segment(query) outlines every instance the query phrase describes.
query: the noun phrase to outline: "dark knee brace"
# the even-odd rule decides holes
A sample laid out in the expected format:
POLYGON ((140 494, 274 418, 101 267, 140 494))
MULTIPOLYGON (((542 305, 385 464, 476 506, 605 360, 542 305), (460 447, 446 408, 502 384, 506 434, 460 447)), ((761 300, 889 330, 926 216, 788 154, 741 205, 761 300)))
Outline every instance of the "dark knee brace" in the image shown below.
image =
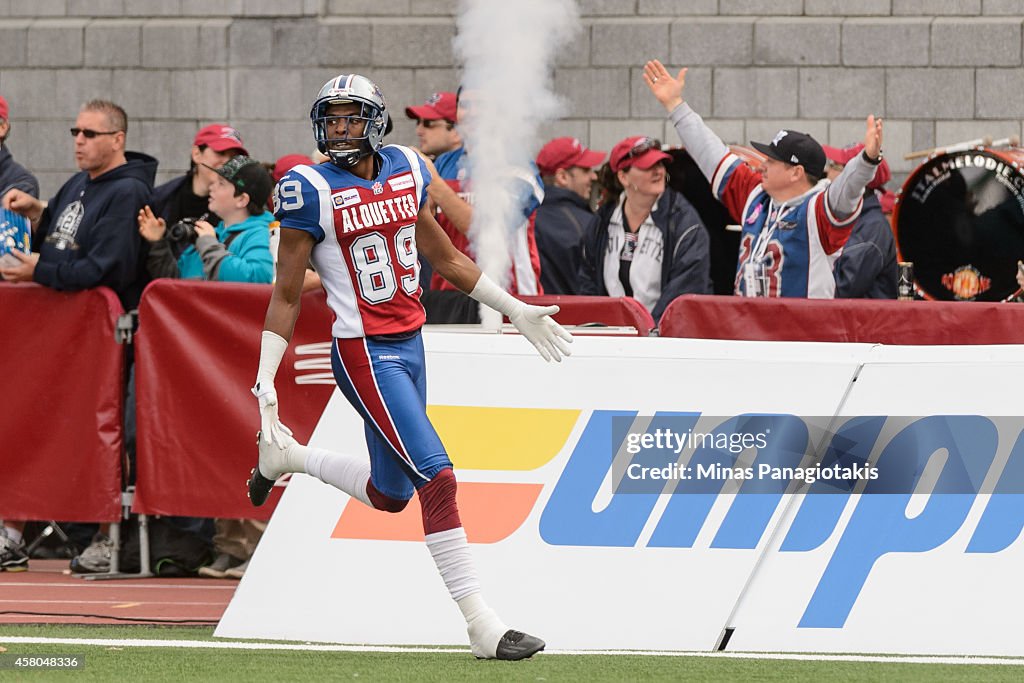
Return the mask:
POLYGON ((454 473, 451 468, 446 467, 436 474, 433 479, 419 488, 417 492, 421 503, 424 532, 427 535, 461 527, 456 500, 457 483, 454 473))

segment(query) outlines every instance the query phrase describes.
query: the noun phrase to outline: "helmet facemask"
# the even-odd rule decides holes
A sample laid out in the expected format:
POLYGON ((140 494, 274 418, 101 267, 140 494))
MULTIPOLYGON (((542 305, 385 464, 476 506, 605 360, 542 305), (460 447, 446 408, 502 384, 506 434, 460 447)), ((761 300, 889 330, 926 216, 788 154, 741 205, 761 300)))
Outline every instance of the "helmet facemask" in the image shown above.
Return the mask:
POLYGON ((316 140, 319 151, 329 157, 334 164, 342 168, 351 168, 361 159, 371 154, 380 148, 387 122, 387 115, 378 108, 366 102, 340 99, 336 100, 318 100, 311 115, 316 140), (327 114, 328 108, 340 104, 359 104, 359 111, 346 114, 327 114), (347 125, 334 125, 340 119, 348 119, 347 125), (357 143, 353 146, 340 146, 345 143, 357 143), (336 135, 341 134, 341 137, 330 137, 336 135))

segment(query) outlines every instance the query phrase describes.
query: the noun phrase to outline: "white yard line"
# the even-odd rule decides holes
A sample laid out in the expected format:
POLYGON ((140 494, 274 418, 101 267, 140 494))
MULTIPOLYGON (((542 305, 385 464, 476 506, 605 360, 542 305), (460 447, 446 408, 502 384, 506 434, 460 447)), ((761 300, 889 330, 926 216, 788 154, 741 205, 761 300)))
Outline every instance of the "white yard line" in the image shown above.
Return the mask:
MULTIPOLYGON (((16 644, 45 644, 119 647, 156 647, 257 650, 310 651, 366 653, 448 653, 464 655, 469 651, 464 648, 410 647, 389 646, 273 643, 226 641, 71 638, 58 638, 7 636, 0 634, 0 643, 7 645, 16 644)), ((787 653, 638 651, 626 650, 552 650, 542 653, 546 655, 573 655, 577 656, 598 655, 691 657, 773 660, 931 664, 958 665, 999 665, 1024 666, 1024 658, 973 657, 967 656, 900 656, 807 654, 787 653)))

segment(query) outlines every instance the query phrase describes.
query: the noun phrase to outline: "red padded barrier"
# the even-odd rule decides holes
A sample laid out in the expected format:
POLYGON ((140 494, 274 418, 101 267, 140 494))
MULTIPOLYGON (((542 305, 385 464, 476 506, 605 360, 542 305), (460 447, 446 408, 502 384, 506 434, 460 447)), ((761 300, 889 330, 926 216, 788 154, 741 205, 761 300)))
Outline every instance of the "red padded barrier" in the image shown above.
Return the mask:
POLYGON ((556 321, 564 325, 581 325, 591 323, 597 323, 610 326, 635 327, 639 336, 648 336, 655 325, 652 317, 639 301, 629 297, 576 296, 569 295, 521 296, 524 302, 539 306, 558 305, 561 309, 555 317, 556 321))

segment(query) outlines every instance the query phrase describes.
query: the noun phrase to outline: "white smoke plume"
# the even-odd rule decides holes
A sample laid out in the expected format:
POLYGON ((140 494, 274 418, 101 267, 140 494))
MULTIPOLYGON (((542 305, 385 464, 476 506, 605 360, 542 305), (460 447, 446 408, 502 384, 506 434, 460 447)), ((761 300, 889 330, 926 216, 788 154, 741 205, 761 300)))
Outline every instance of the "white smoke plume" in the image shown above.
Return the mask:
POLYGON ((474 209, 469 236, 480 268, 503 287, 510 279, 515 234, 523 222, 521 188, 516 179, 533 175, 531 164, 539 148, 538 127, 543 122, 557 117, 564 109, 561 100, 552 92, 551 65, 557 51, 570 42, 580 28, 578 12, 574 0, 462 0, 454 44, 456 56, 462 68, 462 104, 468 115, 459 121, 459 129, 467 150, 474 209))

